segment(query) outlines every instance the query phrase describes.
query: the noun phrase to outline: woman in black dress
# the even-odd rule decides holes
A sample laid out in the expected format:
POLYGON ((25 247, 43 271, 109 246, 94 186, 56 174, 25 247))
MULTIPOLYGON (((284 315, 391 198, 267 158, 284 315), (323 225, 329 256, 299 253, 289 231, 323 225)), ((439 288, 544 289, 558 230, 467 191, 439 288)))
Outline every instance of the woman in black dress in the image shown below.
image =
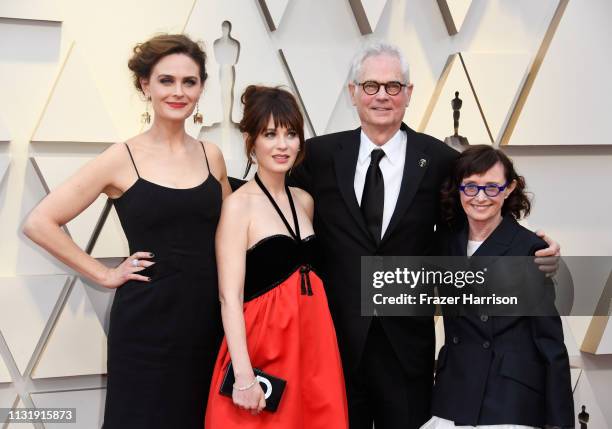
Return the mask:
POLYGON ((186 134, 183 122, 193 114, 201 95, 206 77, 205 55, 199 45, 183 35, 160 35, 136 46, 129 64, 137 88, 152 106, 154 118, 149 130, 125 142, 111 146, 50 194, 32 211, 24 226, 25 234, 79 274, 116 291, 111 311, 108 341, 108 376, 104 429, 202 428, 211 374, 222 333, 218 300, 214 237, 223 197, 231 193, 221 151, 211 143, 203 143, 186 134), (61 228, 96 200, 101 192, 113 200, 133 254, 116 268, 108 268, 79 248, 61 228))

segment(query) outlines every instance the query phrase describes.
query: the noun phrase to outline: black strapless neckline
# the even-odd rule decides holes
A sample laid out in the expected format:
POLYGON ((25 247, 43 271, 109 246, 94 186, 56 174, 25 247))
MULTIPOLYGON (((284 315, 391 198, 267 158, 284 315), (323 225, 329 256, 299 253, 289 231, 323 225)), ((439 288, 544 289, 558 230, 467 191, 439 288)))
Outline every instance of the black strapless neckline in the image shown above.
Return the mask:
POLYGON ((299 241, 285 234, 276 234, 260 240, 246 252, 246 260, 244 290, 244 301, 247 302, 270 291, 285 281, 298 270, 314 271, 321 277, 319 269, 320 265, 318 260, 319 252, 316 236, 313 234, 299 241))
MULTIPOLYGON (((273 239, 287 239, 296 243, 298 243, 294 238, 288 235, 279 233, 265 237, 261 239, 254 244, 249 248, 247 250, 247 255, 259 246, 273 239)), ((310 240, 315 238, 315 233, 300 240, 302 244, 310 240)))

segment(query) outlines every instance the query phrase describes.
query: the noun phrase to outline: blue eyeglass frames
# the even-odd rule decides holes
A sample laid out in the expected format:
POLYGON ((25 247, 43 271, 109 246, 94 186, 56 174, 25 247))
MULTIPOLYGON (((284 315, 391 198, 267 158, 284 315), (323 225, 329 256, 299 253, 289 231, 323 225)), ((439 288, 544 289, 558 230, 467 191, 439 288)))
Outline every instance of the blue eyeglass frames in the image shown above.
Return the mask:
POLYGON ((471 197, 475 196, 482 190, 486 195, 490 197, 494 197, 498 195, 506 189, 508 185, 507 181, 504 185, 491 184, 483 185, 470 184, 464 185, 459 186, 460 191, 464 193, 464 195, 471 197))

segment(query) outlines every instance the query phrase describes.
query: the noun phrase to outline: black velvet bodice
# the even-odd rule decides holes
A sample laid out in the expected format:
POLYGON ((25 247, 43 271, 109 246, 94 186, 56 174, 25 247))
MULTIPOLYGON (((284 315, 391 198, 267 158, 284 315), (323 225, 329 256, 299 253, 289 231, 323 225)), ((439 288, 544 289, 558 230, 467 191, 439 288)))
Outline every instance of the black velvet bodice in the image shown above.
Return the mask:
POLYGON ((303 278, 301 280, 302 293, 309 294, 309 285, 304 274, 311 270, 317 271, 317 238, 313 235, 305 238, 299 242, 287 235, 277 234, 262 239, 247 251, 244 291, 244 302, 249 301, 269 291, 289 278, 299 268, 303 278))

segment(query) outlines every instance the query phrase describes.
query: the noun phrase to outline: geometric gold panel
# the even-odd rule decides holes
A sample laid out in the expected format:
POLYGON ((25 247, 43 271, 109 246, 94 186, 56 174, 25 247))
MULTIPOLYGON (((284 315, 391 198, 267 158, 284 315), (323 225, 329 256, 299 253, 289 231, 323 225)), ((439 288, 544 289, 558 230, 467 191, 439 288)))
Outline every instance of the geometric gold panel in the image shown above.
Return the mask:
MULTIPOLYGON (((611 427, 607 423, 603 411, 610 407, 604 404, 609 403, 609 395, 598 395, 590 378, 594 376, 593 381, 597 380, 597 371, 593 371, 583 370, 579 378, 574 391, 574 406, 576 415, 580 414, 582 405, 585 405, 586 410, 589 414, 589 421, 588 428, 602 429, 611 427)), ((576 421, 576 428, 581 427, 576 421)))
POLYGON ((495 143, 499 144, 506 124, 509 119, 520 90, 529 70, 530 56, 526 53, 483 53, 468 52, 460 54, 465 63, 465 67, 471 80, 475 93, 482 108, 483 113, 495 143))
MULTIPOLYGON (((223 120, 222 105, 222 94, 220 90, 220 81, 226 79, 225 75, 233 74, 233 101, 230 118, 233 123, 239 122, 242 116, 242 106, 239 98, 247 85, 255 83, 265 85, 289 85, 277 54, 277 50, 271 38, 256 1, 232 0, 225 0, 212 3, 208 1, 197 1, 185 28, 185 33, 197 40, 202 40, 207 48, 208 61, 207 66, 209 75, 204 93, 200 103, 200 108, 204 116, 204 126, 210 126, 223 120), (231 22, 231 38, 239 43, 239 50, 233 58, 217 58, 218 53, 215 48, 215 42, 223 40, 223 21, 231 22)), ((223 45, 217 43, 218 47, 223 45)))
POLYGON ((59 297, 67 281, 67 276, 59 275, 50 276, 31 276, 9 277, 0 278, 0 329, 12 356, 20 372, 24 373, 38 344, 59 297))
MULTIPOLYGON (((15 231, 18 238, 17 245, 17 258, 15 271, 17 275, 32 275, 63 274, 67 272, 67 267, 22 234, 21 231, 15 231)), ((41 181, 38 173, 34 167, 33 163, 28 162, 25 170, 25 178, 21 204, 21 209, 19 215, 19 219, 25 219, 34 207, 47 195, 47 191, 41 181)))
POLYGON ((59 429, 69 427, 72 429, 89 429, 102 427, 103 415, 106 389, 86 389, 85 390, 73 391, 44 392, 30 394, 36 407, 43 408, 76 408, 76 424, 67 425, 65 424, 45 424, 45 429, 59 429))
POLYGON ((472 3, 472 0, 437 0, 441 12, 449 34, 450 36, 457 34, 460 30, 470 7, 472 3))
MULTIPOLYGON (((108 331, 110 311, 116 290, 112 289, 109 289, 96 284, 87 279, 81 278, 79 280, 83 283, 85 291, 94 309, 99 320, 106 332, 108 331)), ((114 258, 112 260, 104 261, 106 266, 118 265, 119 258, 114 258)))
POLYGON ((304 105, 307 117, 315 135, 324 134, 328 128, 330 119, 337 101, 346 89, 351 53, 347 52, 335 52, 330 47, 319 52, 311 51, 304 52, 304 47, 283 49, 282 54, 288 68, 295 83, 296 88, 304 105), (320 68, 316 70, 309 69, 308 64, 313 56, 320 59, 322 63, 331 64, 343 64, 328 70, 320 68))
POLYGON ((574 391, 576 388, 579 381, 579 379, 583 370, 579 368, 570 368, 570 372, 571 380, 572 391, 574 391))
POLYGON ((88 297, 82 281, 78 278, 50 334, 41 356, 32 373, 32 378, 43 378, 82 375, 106 374, 106 349, 107 343, 105 334, 93 306, 88 297))
POLYGON ((589 353, 598 354, 612 354, 612 323, 610 315, 612 315, 612 272, 611 272, 597 304, 596 311, 597 316, 594 316, 590 322, 582 345, 581 350, 589 353), (608 314, 606 317, 602 314, 608 314))
MULTIPOLYGON (((7 429, 35 429, 35 426, 31 423, 26 423, 17 422, 13 423, 9 423, 6 428, 7 429)), ((20 398, 14 408, 17 409, 21 409, 26 407, 26 406, 20 398)), ((50 429, 52 427, 48 424, 45 424, 45 429, 49 428, 50 429)))
MULTIPOLYGON (((66 157, 44 156, 38 156, 32 159, 38 169, 47 188, 52 191, 61 185, 70 177, 84 166, 87 162, 91 161, 92 157, 66 157)), ((66 226, 72 238, 81 249, 85 249, 92 235, 104 207, 107 197, 101 194, 94 202, 81 213, 67 224, 66 226)))
POLYGON ((467 52, 451 56, 441 76, 421 126, 428 121, 424 131, 441 139, 452 134, 452 112, 450 100, 454 98, 455 91, 459 91, 459 96, 463 103, 460 111, 459 134, 467 137, 470 144, 499 144, 522 85, 525 79, 529 64, 529 56, 524 53, 485 53, 467 52))
POLYGON ((564 320, 564 332, 567 350, 570 357, 570 361, 578 362, 577 366, 581 367, 583 366, 581 362, 582 358, 581 348, 584 347, 584 342, 590 323, 596 318, 592 316, 566 316, 561 319, 564 320))
MULTIPOLYGON (((31 423, 9 423, 6 429, 36 429, 36 427, 31 423)), ((59 425, 64 425, 62 424, 51 424, 47 423, 44 428, 52 428, 59 425)), ((24 408, 24 406, 21 402, 16 408, 24 408)), ((73 429, 77 429, 76 427, 73 429)))
POLYGON ((608 21, 612 13, 612 2, 601 0, 589 1, 560 0, 538 51, 506 131, 501 144, 518 145, 608 145, 612 142, 604 136, 609 135, 609 123, 612 112, 608 97, 612 92, 612 81, 609 77, 610 64, 608 52, 612 52, 612 30, 608 21))
POLYGON ((203 115, 203 127, 198 126, 195 133, 192 125, 186 127, 191 134, 216 143, 223 151, 229 174, 235 177, 241 176, 246 160, 243 149, 244 141, 236 125, 242 118, 241 94, 248 85, 254 84, 274 86, 278 85, 291 86, 288 78, 284 71, 277 52, 276 42, 268 29, 259 4, 254 0, 225 0, 214 2, 213 6, 210 1, 197 1, 186 24, 184 31, 196 40, 202 40, 207 49, 208 60, 207 64, 208 78, 204 92, 200 100, 200 110, 203 115))
POLYGON ((442 139, 453 134, 453 112, 451 108, 451 100, 455 98, 455 92, 459 91, 459 97, 462 101, 459 124, 459 134, 466 137, 470 144, 492 144, 492 139, 480 104, 476 96, 461 54, 453 54, 449 58, 435 89, 419 129, 426 133, 442 139))
POLYGON ((92 257, 97 258, 108 258, 125 257, 129 256, 129 246, 116 211, 113 205, 112 206, 101 228, 91 253, 92 257))
POLYGON ((589 330, 587 331, 587 335, 583 344, 582 350, 588 352, 596 354, 612 354, 612 324, 610 316, 594 316, 589 326, 589 330))
POLYGON ((440 348, 444 345, 445 339, 445 333, 444 328, 443 317, 441 316, 436 318, 435 325, 435 331, 436 345, 435 350, 436 360, 438 355, 440 348))
POLYGON ((609 319, 602 336, 599 346, 597 350, 597 354, 612 354, 612 324, 609 319))
MULTIPOLYGON (((93 158, 91 157, 71 157, 37 156, 33 160, 47 188, 52 191, 63 183, 93 158)), ((66 227, 75 243, 81 248, 85 250, 90 241, 103 212, 108 198, 102 193, 94 202, 81 213, 67 224, 66 227)), ((110 215, 106 218, 106 223, 114 223, 106 231, 103 237, 98 237, 98 241, 102 238, 104 242, 96 245, 98 251, 94 257, 121 257, 126 253, 127 243, 113 206, 110 215)))
POLYGON ((10 384, 0 384, 0 408, 13 408, 13 407, 17 401, 17 394, 14 389, 10 384))
POLYGON ((278 28, 281 21, 286 8, 290 0, 258 0, 263 13, 267 23, 270 31, 274 31, 278 28))
POLYGON ((562 316, 561 318, 564 338, 564 343, 565 343, 570 360, 570 363, 574 363, 580 359, 581 354, 577 343, 575 339, 575 335, 572 329, 571 324, 572 316, 562 316))
POLYGON ((0 355, 0 383, 4 383, 11 382, 12 380, 8 369, 4 361, 0 355))
POLYGON ((11 140, 11 136, 9 131, 3 119, 1 113, 0 115, 0 142, 6 142, 11 140))
POLYGON ((363 37, 356 30, 352 14, 342 2, 326 2, 325 12, 316 22, 316 27, 304 20, 300 21, 294 19, 295 16, 305 16, 312 10, 308 2, 297 2, 291 5, 291 13, 285 17, 291 19, 291 25, 283 28, 283 32, 287 34, 288 42, 283 44, 282 52, 296 88, 300 95, 315 135, 324 134, 331 127, 330 120, 338 101, 346 91, 352 58, 364 43, 363 37), (305 34, 309 34, 307 41, 303 40, 305 34), (338 40, 338 34, 342 34, 342 38, 338 40))
POLYGON ((0 155, 0 184, 1 184, 8 169, 10 162, 10 156, 8 155, 0 155))
POLYGON ((55 82, 31 140, 45 142, 118 142, 118 135, 114 125, 95 82, 77 47, 72 43, 55 82))
POLYGON ((12 1, 0 1, 0 17, 24 20, 58 21, 62 21, 62 17, 57 0, 40 0, 12 1))
POLYGON ((361 33, 362 35, 373 33, 377 26, 387 1, 388 0, 348 0, 361 33))

